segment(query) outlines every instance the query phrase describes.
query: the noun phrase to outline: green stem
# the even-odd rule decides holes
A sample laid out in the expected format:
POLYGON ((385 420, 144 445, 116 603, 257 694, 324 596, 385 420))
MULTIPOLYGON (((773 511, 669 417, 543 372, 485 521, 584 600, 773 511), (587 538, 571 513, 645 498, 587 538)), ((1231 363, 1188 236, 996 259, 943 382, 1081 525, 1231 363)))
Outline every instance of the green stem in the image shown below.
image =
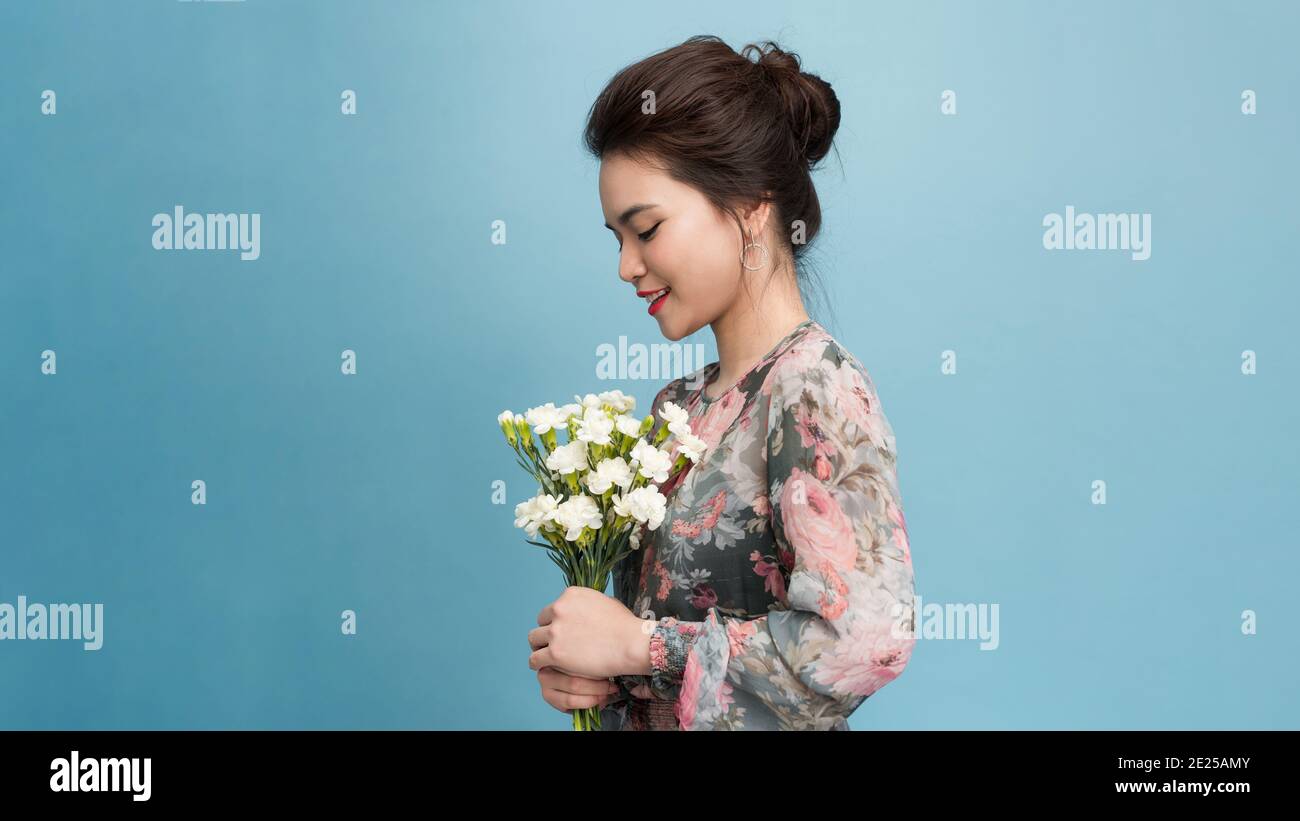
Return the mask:
POLYGON ((574 730, 583 731, 597 731, 601 729, 600 707, 592 707, 590 708, 581 708, 572 710, 573 724, 574 730))

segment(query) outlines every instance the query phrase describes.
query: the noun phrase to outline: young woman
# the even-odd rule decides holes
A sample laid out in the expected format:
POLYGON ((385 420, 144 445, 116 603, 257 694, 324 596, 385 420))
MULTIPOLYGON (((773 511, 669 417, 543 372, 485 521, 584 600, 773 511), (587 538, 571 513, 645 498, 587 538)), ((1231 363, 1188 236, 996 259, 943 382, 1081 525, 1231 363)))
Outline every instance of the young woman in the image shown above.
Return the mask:
POLYGON ((600 705, 602 729, 848 729, 847 718, 865 699, 899 675, 913 650, 913 573, 895 466, 895 440, 866 369, 805 311, 800 286, 807 273, 800 258, 820 228, 821 212, 809 172, 829 151, 840 120, 838 99, 827 82, 800 69, 799 59, 770 41, 735 52, 717 37, 699 36, 627 67, 612 79, 591 108, 584 139, 600 165, 599 190, 605 221, 620 245, 619 271, 668 340, 679 340, 708 324, 715 336, 720 359, 661 388, 652 404, 656 433, 665 407, 685 410, 691 428, 708 446, 702 459, 658 487, 669 498, 665 522, 614 570, 615 597, 573 586, 543 609, 528 639, 544 700, 561 711, 600 705))

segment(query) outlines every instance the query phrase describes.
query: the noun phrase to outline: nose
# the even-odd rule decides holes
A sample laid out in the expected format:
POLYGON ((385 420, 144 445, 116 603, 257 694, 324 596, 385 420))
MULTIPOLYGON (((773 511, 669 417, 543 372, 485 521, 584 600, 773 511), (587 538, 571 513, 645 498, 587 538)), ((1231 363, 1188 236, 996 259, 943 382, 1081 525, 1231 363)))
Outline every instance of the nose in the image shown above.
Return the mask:
POLYGON ((634 282, 646 273, 643 261, 638 253, 631 247, 632 243, 626 243, 620 253, 619 260, 619 278, 626 282, 634 282))

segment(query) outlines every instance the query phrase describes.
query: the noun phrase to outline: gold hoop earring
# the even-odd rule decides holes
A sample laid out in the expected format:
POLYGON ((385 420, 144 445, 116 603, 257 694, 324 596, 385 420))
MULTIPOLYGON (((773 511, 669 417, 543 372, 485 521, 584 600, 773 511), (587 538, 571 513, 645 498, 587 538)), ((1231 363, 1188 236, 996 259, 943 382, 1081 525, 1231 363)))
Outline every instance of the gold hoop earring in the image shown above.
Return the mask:
POLYGON ((766 265, 768 257, 768 252, 764 244, 753 242, 752 232, 750 236, 750 241, 743 246, 740 258, 743 269, 753 271, 759 270, 766 265), (747 249, 750 247, 758 247, 762 253, 762 262, 757 266, 752 268, 746 264, 747 249))

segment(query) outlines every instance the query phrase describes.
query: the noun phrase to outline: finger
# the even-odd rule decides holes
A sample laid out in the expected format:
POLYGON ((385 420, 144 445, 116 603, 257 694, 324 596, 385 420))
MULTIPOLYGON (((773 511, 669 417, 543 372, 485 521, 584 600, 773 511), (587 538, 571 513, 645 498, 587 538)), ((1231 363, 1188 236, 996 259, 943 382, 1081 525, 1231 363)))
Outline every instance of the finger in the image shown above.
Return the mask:
POLYGON ((572 694, 565 694, 564 698, 565 702, 569 705, 569 709, 584 709, 599 706, 604 706, 605 696, 578 695, 572 694))
POLYGON ((594 695, 599 695, 613 691, 617 691, 617 686, 605 678, 596 679, 583 676, 570 675, 560 684, 560 688, 573 694, 594 695))
POLYGON ((592 698, 561 694, 557 693, 554 699, 547 699, 547 703, 560 712, 568 713, 575 709, 584 709, 588 707, 605 707, 612 696, 601 697, 599 701, 592 703, 583 700, 592 698), (574 701, 569 699, 579 699, 574 701))
POLYGON ((529 657, 529 668, 536 670, 548 666, 554 666, 554 659, 549 645, 533 651, 529 657))
POLYGON ((528 639, 530 647, 534 650, 547 645, 550 643, 550 625, 531 629, 528 633, 528 639))
POLYGON ((619 684, 607 678, 591 678, 583 676, 568 674, 554 667, 549 666, 538 669, 538 680, 546 688, 575 694, 592 695, 612 695, 621 692, 619 684))
POLYGON ((562 694, 557 691, 551 690, 543 690, 543 697, 546 703, 558 711, 563 712, 568 712, 568 709, 561 700, 562 694))
POLYGON ((542 688, 542 694, 544 701, 558 711, 567 713, 570 709, 567 702, 568 694, 549 688, 542 688))
POLYGON ((553 602, 545 606, 539 613, 537 621, 539 626, 548 624, 553 621, 553 602))
POLYGON ((583 709, 589 707, 604 707, 614 699, 614 694, 604 694, 597 696, 571 694, 545 687, 542 692, 544 700, 552 707, 562 712, 568 712, 574 709, 583 709))

